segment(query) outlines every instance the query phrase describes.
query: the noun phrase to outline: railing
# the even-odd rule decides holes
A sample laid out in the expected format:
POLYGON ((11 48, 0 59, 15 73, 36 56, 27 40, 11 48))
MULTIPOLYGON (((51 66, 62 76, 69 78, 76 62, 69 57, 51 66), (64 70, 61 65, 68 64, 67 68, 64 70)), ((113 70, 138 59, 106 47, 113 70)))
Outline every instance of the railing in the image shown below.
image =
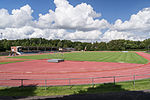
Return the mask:
POLYGON ((135 88, 135 80, 148 79, 150 79, 150 74, 143 74, 141 75, 132 75, 120 76, 116 76, 102 77, 98 77, 82 78, 70 78, 54 79, 0 79, 0 86, 19 87, 18 86, 24 87, 25 86, 42 86, 46 87, 51 86, 64 86, 81 85, 92 85, 94 86, 95 84, 106 83, 114 83, 115 86, 116 82, 129 81, 133 81, 133 85, 135 88))

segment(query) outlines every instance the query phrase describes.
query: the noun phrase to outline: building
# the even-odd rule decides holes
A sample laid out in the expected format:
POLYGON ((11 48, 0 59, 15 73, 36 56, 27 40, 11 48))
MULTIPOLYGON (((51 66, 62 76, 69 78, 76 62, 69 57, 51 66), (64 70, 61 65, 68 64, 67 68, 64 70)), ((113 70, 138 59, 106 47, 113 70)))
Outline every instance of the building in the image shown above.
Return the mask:
POLYGON ((68 52, 75 51, 75 48, 59 48, 59 51, 62 52, 68 52))
POLYGON ((19 55, 27 53, 41 53, 53 51, 58 51, 58 49, 54 47, 37 47, 31 46, 33 47, 29 46, 12 46, 11 48, 11 52, 14 53, 18 54, 19 55))
POLYGON ((22 46, 12 46, 11 48, 11 52, 19 52, 20 51, 20 47, 22 46))

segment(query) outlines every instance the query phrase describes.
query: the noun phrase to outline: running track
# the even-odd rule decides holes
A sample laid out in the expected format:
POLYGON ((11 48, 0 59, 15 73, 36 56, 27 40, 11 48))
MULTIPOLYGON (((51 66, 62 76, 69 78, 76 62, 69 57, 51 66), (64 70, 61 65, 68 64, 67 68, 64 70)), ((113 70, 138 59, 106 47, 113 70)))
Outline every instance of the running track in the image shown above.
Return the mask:
MULTIPOLYGON (((40 86, 45 84, 45 80, 43 79, 56 79, 58 80, 47 80, 47 85, 59 85, 78 84, 89 84, 93 82, 96 83, 112 82, 115 80, 112 78, 101 78, 92 80, 90 79, 72 79, 71 81, 65 80, 64 79, 65 78, 90 78, 115 76, 137 75, 146 74, 150 74, 150 63, 146 64, 138 64, 120 63, 100 62, 77 61, 67 61, 59 63, 48 63, 47 60, 31 60, 33 61, 29 61, 14 63, 0 65, 0 79, 35 79, 33 80, 26 80, 24 81, 24 85, 40 85, 40 86), (64 80, 60 80, 58 79, 63 79, 64 80)), ((20 84, 20 80, 0 80, 0 86, 19 86, 20 84)), ((136 53, 150 61, 150 54, 145 53, 141 52, 136 52, 136 53)), ((130 77, 126 77, 116 78, 116 81, 124 81, 131 80, 134 78, 129 76, 130 77)), ((137 76, 136 79, 148 78, 149 76, 137 76)))

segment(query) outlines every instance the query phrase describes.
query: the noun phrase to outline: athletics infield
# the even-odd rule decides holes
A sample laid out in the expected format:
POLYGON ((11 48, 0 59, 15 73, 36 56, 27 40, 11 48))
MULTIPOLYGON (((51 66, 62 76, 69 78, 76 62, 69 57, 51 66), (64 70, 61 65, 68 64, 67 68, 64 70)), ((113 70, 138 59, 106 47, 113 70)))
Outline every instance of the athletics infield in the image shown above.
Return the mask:
MULTIPOLYGON (((36 85, 43 86, 45 83, 45 79, 47 85, 74 85, 81 84, 102 83, 113 82, 115 78, 111 76, 116 76, 115 81, 126 81, 133 80, 133 76, 136 75, 142 75, 144 76, 136 76, 136 79, 140 79, 149 78, 150 76, 150 75, 144 75, 145 74, 150 74, 150 63, 146 64, 141 64, 121 63, 103 62, 99 62, 79 61, 66 61, 59 63, 51 63, 47 62, 47 58, 42 60, 33 60, 21 62, 6 64, 4 64, 0 65, 0 86, 19 86, 21 81, 16 79, 24 79, 24 85, 36 85), (124 77, 116 77, 118 76, 126 76, 124 77)), ((141 52, 136 52, 136 53, 145 58, 149 60, 150 60, 150 54, 145 53, 141 52)))

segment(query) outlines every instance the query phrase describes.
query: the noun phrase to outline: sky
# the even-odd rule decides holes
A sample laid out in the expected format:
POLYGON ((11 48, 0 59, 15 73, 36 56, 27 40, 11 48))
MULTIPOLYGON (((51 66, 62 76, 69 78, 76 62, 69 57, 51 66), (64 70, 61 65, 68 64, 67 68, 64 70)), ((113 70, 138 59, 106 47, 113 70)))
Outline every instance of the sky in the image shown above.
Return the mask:
POLYGON ((15 39, 34 38, 58 39, 76 40, 85 42, 86 41, 110 41, 116 39, 137 40, 141 41, 145 39, 150 38, 150 0, 0 0, 0 33, 4 33, 0 37, 4 39, 15 40, 15 39))

